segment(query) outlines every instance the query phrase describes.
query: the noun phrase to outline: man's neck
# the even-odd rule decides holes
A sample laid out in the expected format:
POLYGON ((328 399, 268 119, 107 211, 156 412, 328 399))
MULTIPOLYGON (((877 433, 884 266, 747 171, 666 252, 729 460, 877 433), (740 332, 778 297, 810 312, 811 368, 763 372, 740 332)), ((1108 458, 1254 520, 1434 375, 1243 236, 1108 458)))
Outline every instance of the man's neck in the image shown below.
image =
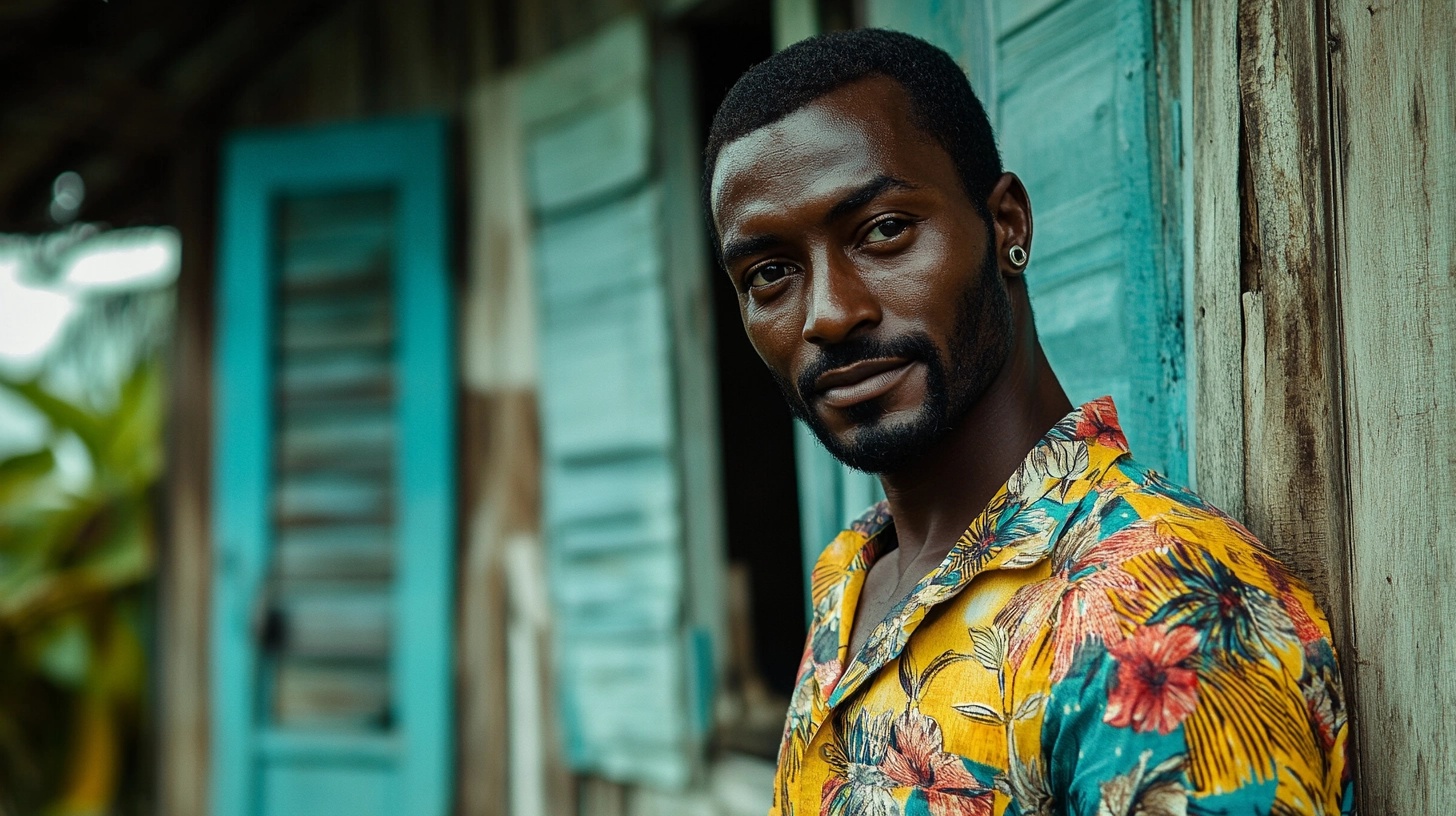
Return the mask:
POLYGON ((961 534, 987 504, 1044 434, 1073 408, 1047 362, 1033 333, 1016 343, 1006 365, 961 422, 935 449, 905 468, 880 476, 894 520, 899 552, 894 562, 901 577, 914 572, 917 579, 942 561, 961 534))

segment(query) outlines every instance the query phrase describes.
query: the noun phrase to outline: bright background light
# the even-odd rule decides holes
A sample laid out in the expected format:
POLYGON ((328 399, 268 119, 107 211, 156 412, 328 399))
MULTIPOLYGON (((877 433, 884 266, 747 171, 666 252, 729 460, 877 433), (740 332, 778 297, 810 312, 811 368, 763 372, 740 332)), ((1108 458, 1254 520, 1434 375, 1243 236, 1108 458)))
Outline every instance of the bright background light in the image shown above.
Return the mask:
MULTIPOLYGON (((41 236, 0 236, 0 374, 22 380, 40 377, 51 387, 82 393, 90 383, 76 381, 78 376, 95 379, 90 369, 57 368, 50 356, 75 321, 86 319, 88 302, 123 293, 162 289, 176 281, 180 263, 180 235, 171 228, 132 228, 104 231, 91 224, 41 236)), ((0 458, 33 449, 44 441, 50 425, 30 407, 6 391, 0 390, 0 458)), ((85 474, 76 468, 85 456, 67 456, 64 443, 60 448, 63 481, 83 483, 85 474)), ((118 365, 125 349, 116 348, 118 365)))
POLYGON ((132 228, 104 232, 82 242, 68 252, 62 260, 62 284, 70 288, 97 291, 131 291, 161 287, 172 283, 178 274, 180 257, 180 237, 175 230, 168 228, 132 228))
POLYGON ((76 296, 66 292, 32 286, 20 281, 21 262, 14 258, 0 259, 0 364, 11 373, 24 376, 33 374, 77 307, 76 296))

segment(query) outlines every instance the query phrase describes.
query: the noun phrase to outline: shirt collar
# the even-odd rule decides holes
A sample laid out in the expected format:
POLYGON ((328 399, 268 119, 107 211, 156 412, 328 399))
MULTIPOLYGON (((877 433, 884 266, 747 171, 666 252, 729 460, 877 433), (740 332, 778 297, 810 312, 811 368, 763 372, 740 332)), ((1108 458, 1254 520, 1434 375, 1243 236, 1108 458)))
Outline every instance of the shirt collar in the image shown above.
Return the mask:
MULTIPOLYGON (((1054 505, 1074 504, 1081 500, 1115 462, 1129 452, 1111 397, 1102 397, 1082 405, 1055 424, 1031 450, 1013 474, 966 529, 938 567, 919 582, 913 591, 879 624, 834 684, 826 702, 830 708, 848 696, 886 663, 899 655, 912 633, 931 608, 953 597, 979 573, 994 569, 1027 569, 1048 557, 1065 513, 1049 513, 1054 505)), ((880 555, 884 545, 880 538, 893 522, 886 503, 882 502, 838 537, 814 577, 815 619, 812 626, 817 629, 827 614, 853 614, 844 604, 818 603, 823 596, 864 579, 862 573, 880 555)), ((841 633, 846 635, 852 619, 840 620, 841 633)))

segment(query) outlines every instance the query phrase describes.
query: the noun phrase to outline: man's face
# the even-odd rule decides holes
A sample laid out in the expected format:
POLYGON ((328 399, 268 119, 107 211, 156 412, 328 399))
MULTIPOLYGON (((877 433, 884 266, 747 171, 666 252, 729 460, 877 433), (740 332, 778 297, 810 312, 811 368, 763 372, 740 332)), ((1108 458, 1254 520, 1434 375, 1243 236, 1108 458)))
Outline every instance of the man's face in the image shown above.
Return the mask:
POLYGON ((972 204, 947 153, 912 122, 903 87, 889 78, 871 77, 841 87, 784 118, 724 146, 713 174, 711 199, 726 269, 740 294, 741 315, 750 340, 778 382, 792 408, 833 455, 850 466, 871 472, 894 472, 915 459, 956 426, 1005 364, 1011 346, 1013 317, 988 226, 972 204))

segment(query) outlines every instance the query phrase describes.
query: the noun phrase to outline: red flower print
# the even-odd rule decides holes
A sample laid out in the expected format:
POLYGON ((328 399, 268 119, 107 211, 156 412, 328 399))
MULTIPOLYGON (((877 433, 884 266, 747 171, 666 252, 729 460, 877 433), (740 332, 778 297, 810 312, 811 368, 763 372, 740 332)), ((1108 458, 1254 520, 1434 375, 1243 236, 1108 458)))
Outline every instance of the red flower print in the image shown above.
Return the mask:
POLYGON ((891 741, 882 766, 885 775, 899 785, 914 787, 924 792, 929 811, 934 816, 991 816, 993 801, 992 792, 967 771, 960 758, 943 750, 943 734, 938 722, 915 709, 909 709, 895 720, 891 741))
POLYGON ((1166 629, 1160 626, 1142 626, 1130 637, 1107 647, 1117 662, 1116 684, 1109 694, 1104 721, 1115 727, 1130 727, 1139 732, 1156 731, 1164 736, 1177 727, 1197 706, 1197 673, 1188 664, 1199 647, 1199 633, 1190 626, 1182 626, 1166 629))
POLYGON ((1075 437, 1126 452, 1129 448, 1126 439, 1118 424, 1115 408, 1110 397, 1103 397, 1085 404, 1082 408, 1082 413, 1075 431, 1075 437))

